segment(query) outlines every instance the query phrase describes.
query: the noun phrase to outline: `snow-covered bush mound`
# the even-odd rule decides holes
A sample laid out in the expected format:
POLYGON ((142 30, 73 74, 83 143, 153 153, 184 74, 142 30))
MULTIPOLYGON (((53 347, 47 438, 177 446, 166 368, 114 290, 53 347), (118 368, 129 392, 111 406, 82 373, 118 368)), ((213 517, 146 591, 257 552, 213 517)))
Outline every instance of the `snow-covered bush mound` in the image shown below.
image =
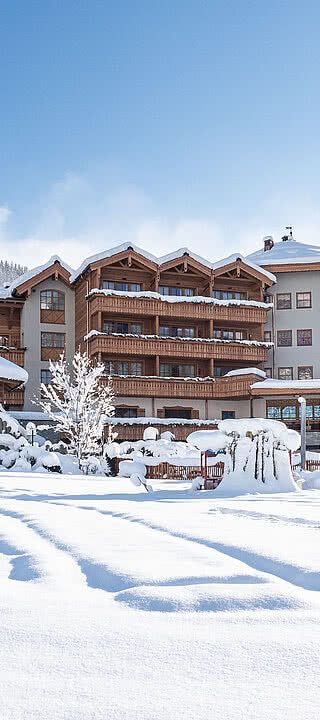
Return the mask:
POLYGON ((290 465, 289 451, 296 451, 300 445, 300 437, 298 433, 287 429, 286 425, 280 422, 261 418, 257 419, 227 420, 221 421, 218 426, 219 430, 227 436, 227 449, 225 460, 224 477, 214 493, 218 495, 222 494, 233 495, 241 493, 268 493, 297 491, 298 487, 294 480, 290 465))
POLYGON ((187 439, 187 443, 192 445, 203 451, 211 450, 212 451, 217 451, 226 447, 227 443, 227 439, 225 433, 221 432, 218 430, 201 430, 190 433, 187 439))
POLYGON ((311 490, 313 489, 320 490, 320 473, 319 471, 313 472, 304 471, 303 473, 303 477, 301 481, 301 486, 303 490, 311 490))
POLYGON ((142 463, 137 462, 130 460, 124 460, 119 463, 119 475, 123 477, 130 477, 134 474, 138 474, 140 476, 145 477, 147 470, 146 466, 142 463))

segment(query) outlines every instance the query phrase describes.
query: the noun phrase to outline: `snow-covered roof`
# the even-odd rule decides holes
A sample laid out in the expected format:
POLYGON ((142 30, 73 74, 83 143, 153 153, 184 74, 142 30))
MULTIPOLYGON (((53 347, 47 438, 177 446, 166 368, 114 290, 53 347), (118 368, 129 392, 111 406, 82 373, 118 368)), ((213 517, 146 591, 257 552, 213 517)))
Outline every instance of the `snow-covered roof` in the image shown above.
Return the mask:
POLYGON ((257 368, 253 368, 249 367, 251 368, 243 368, 230 371, 226 373, 223 377, 229 377, 243 375, 247 375, 252 374, 265 378, 266 376, 265 372, 262 370, 257 368))
POLYGON ((24 383, 28 382, 28 373, 24 369, 3 357, 0 357, 0 379, 2 379, 24 383))
POLYGON ((53 255, 47 262, 42 265, 36 267, 17 277, 11 284, 8 288, 0 288, 0 298, 7 298, 12 297, 16 288, 35 277, 56 263, 59 263, 65 270, 71 274, 75 271, 69 266, 57 255, 53 255))
POLYGON ((263 269, 249 259, 238 253, 235 253, 223 258, 215 263, 211 264, 212 270, 218 269, 231 264, 237 261, 238 259, 248 266, 266 276, 271 282, 276 283, 278 279, 271 273, 263 269))
POLYGON ((276 242, 272 249, 264 252, 263 248, 247 256, 246 261, 252 262, 257 265, 290 264, 301 264, 320 262, 320 246, 310 245, 292 240, 276 242))
POLYGON ((177 258, 187 255, 208 268, 213 270, 222 267, 235 261, 239 258, 245 264, 268 277, 272 282, 276 282, 276 277, 267 271, 262 269, 250 261, 248 262, 246 258, 238 253, 227 257, 214 264, 206 259, 194 253, 186 247, 180 248, 173 252, 163 256, 157 257, 132 243, 128 242, 112 248, 107 249, 97 254, 90 256, 84 260, 78 269, 72 273, 70 280, 71 283, 75 282, 88 267, 90 265, 96 262, 110 257, 131 248, 134 251, 157 265, 161 265, 177 258))
POLYGON ((303 390, 320 390, 320 379, 304 380, 278 380, 269 378, 263 381, 259 381, 251 385, 251 388, 258 389, 293 389, 299 392, 303 390))

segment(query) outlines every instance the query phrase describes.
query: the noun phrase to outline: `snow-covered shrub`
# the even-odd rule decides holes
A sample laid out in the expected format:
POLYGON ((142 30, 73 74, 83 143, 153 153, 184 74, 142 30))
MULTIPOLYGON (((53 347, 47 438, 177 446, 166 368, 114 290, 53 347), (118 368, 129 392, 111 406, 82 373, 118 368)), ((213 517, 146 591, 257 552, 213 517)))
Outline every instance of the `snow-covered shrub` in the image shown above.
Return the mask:
POLYGON ((154 428, 150 426, 145 429, 143 435, 143 440, 157 440, 158 435, 159 433, 158 429, 154 428))
POLYGON ((57 454, 52 452, 41 452, 38 456, 36 463, 36 468, 42 467, 46 469, 51 472, 61 473, 61 465, 60 460, 57 454))
POLYGON ((15 445, 16 439, 13 435, 6 433, 1 433, 0 436, 0 448, 11 449, 13 449, 15 445))
POLYGON ((200 491, 203 485, 203 478, 200 476, 193 478, 191 486, 191 490, 194 491, 200 491))
POLYGON ((57 452, 63 455, 69 454, 68 453, 68 445, 64 442, 60 440, 58 443, 56 443, 52 444, 51 450, 54 452, 57 452))
POLYGON ((173 433, 169 431, 166 431, 160 434, 160 438, 161 440, 165 440, 170 441, 170 442, 175 440, 175 437, 173 433))
POLYGON ((52 443, 50 440, 46 440, 43 446, 43 449, 48 452, 50 452, 52 449, 53 444, 52 443))
POLYGON ((19 456, 19 452, 17 451, 12 450, 8 450, 6 451, 2 451, 2 456, 1 454, 2 461, 2 465, 8 469, 12 468, 19 456))
POLYGON ((131 475, 136 474, 144 478, 147 473, 147 469, 145 465, 141 463, 130 460, 124 460, 119 463, 119 475, 125 477, 131 477, 131 475))
POLYGON ((143 486, 147 491, 148 492, 152 492, 153 490, 152 486, 146 482, 143 476, 141 476, 137 473, 134 473, 130 476, 130 480, 133 485, 137 487, 143 486))
POLYGON ((38 457, 42 454, 43 450, 37 446, 35 445, 28 445, 24 447, 21 450, 19 455, 31 464, 31 466, 34 466, 36 462, 38 457))
POLYGON ((11 469, 14 471, 23 472, 30 472, 31 470, 31 464, 24 458, 20 456, 20 458, 19 456, 11 469))

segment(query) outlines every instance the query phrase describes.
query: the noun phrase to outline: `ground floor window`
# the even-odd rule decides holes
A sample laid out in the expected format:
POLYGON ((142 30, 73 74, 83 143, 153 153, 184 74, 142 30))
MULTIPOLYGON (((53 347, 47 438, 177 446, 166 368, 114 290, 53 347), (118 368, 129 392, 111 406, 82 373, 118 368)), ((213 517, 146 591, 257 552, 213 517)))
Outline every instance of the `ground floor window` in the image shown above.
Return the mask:
POLYGON ((222 410, 221 413, 222 420, 233 419, 235 419, 235 412, 233 411, 226 410, 222 410))
POLYGON ((137 416, 137 408, 129 407, 116 407, 114 417, 117 418, 136 418, 137 416))
POLYGON ((191 415, 192 411, 191 408, 174 408, 166 407, 168 408, 164 408, 164 417, 167 418, 172 418, 191 419, 191 415))

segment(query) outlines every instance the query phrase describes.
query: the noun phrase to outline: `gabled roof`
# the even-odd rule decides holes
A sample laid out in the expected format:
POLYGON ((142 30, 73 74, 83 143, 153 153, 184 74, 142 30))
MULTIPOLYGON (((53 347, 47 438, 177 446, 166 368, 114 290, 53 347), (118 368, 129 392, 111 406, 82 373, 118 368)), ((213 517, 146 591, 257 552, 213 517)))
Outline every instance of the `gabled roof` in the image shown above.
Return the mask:
POLYGON ((15 279, 8 289, 8 293, 6 297, 10 297, 17 294, 21 294, 26 291, 28 286, 40 282, 50 276, 50 271, 56 264, 63 270, 65 275, 69 277, 74 270, 70 267, 58 256, 54 255, 44 264, 34 268, 21 275, 15 279))
POLYGON ((276 277, 271 273, 254 264, 252 261, 249 261, 243 256, 238 253, 231 255, 215 263, 213 263, 194 253, 185 247, 179 249, 173 252, 163 256, 157 257, 132 243, 128 242, 101 252, 95 255, 90 256, 86 258, 77 270, 72 272, 70 279, 71 283, 75 282, 89 266, 101 260, 109 258, 122 252, 131 249, 136 253, 144 257, 158 266, 163 265, 173 260, 178 259, 184 256, 188 256, 205 267, 214 270, 231 264, 239 259, 245 265, 266 277, 271 283, 276 282, 276 277))
POLYGON ((252 262, 257 265, 270 266, 275 265, 320 263, 320 247, 318 246, 310 245, 292 240, 276 242, 272 249, 264 252, 263 248, 247 256, 246 261, 252 262))

